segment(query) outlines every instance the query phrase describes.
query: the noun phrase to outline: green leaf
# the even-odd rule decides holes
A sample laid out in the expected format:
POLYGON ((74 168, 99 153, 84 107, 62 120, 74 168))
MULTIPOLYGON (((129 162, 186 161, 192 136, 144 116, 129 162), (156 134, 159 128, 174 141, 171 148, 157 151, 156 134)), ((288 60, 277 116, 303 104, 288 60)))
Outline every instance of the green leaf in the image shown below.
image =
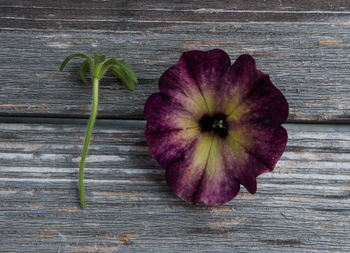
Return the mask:
POLYGON ((124 68, 120 67, 120 65, 113 65, 111 68, 112 72, 121 79, 121 80, 124 85, 128 90, 133 91, 135 88, 135 83, 134 79, 130 78, 129 74, 126 72, 124 68))
POLYGON ((135 74, 128 64, 125 61, 121 60, 119 61, 118 62, 118 66, 120 67, 127 73, 128 77, 136 83, 138 82, 137 78, 135 74))
POLYGON ((99 79, 102 77, 99 77, 99 73, 102 71, 100 71, 101 65, 101 63, 103 63, 105 59, 105 55, 100 55, 94 52, 94 61, 93 76, 99 79))
POLYGON ((97 65, 103 62, 104 62, 106 56, 104 55, 100 55, 96 53, 94 53, 94 60, 96 65, 97 63, 97 65))
POLYGON ((97 75, 99 79, 103 77, 103 76, 106 72, 107 71, 114 65, 115 65, 119 62, 114 58, 112 58, 103 63, 102 67, 101 68, 97 74, 97 75))
POLYGON ((92 66, 92 62, 90 58, 86 55, 81 53, 74 53, 70 55, 65 58, 60 67, 60 71, 62 72, 65 67, 70 60, 74 58, 85 58, 88 62, 91 68, 92 66))
POLYGON ((97 74, 99 80, 110 68, 114 74, 119 77, 127 89, 132 91, 135 87, 135 82, 136 84, 137 80, 136 76, 127 63, 123 61, 119 61, 114 58, 105 61, 97 74))
POLYGON ((86 59, 80 66, 79 73, 82 80, 87 86, 88 84, 88 83, 86 79, 86 73, 89 68, 89 63, 86 59))

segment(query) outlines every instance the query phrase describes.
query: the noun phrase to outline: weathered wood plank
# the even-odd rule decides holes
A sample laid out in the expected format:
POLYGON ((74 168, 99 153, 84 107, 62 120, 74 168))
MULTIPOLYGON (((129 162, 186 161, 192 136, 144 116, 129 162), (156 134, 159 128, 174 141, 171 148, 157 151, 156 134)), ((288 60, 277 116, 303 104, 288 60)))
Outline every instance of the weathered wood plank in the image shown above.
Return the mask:
POLYGON ((181 201, 170 192, 164 180, 164 172, 150 156, 143 135, 144 121, 99 121, 95 129, 86 170, 86 179, 88 207, 85 211, 78 208, 77 193, 77 170, 85 126, 74 120, 65 120, 61 125, 57 119, 52 125, 42 121, 38 124, 20 123, 0 123, 0 247, 2 251, 31 252, 91 252, 116 251, 129 252, 154 250, 172 252, 192 250, 210 252, 227 251, 250 252, 256 250, 260 252, 280 252, 285 250, 296 252, 345 252, 350 250, 349 238, 350 228, 350 190, 349 186, 350 148, 350 126, 308 125, 285 125, 289 132, 289 142, 285 153, 273 173, 265 174, 258 178, 258 193, 252 196, 243 189, 236 199, 221 207, 211 207, 202 205, 192 206, 181 201))
POLYGON ((63 1, 58 2, 34 1, 13 1, 0 4, 0 58, 0 80, 1 84, 0 95, 1 100, 0 115, 10 115, 87 117, 90 109, 91 89, 80 84, 76 74, 77 64, 70 65, 67 72, 61 74, 56 71, 65 55, 77 51, 86 51, 90 53, 95 50, 109 55, 126 59, 135 70, 140 80, 137 90, 131 93, 119 88, 114 79, 109 76, 102 84, 100 118, 143 118, 143 104, 150 94, 157 91, 157 79, 166 68, 175 63, 182 51, 194 49, 208 49, 219 47, 227 51, 234 60, 239 54, 250 53, 256 57, 259 68, 270 74, 272 79, 285 94, 290 103, 291 110, 289 122, 350 122, 349 75, 349 49, 348 45, 350 28, 348 24, 350 6, 344 1, 335 1, 330 4, 326 1, 320 1, 317 5, 312 1, 272 1, 266 4, 237 1, 225 1, 218 3, 211 1, 196 2, 178 1, 170 5, 165 1, 144 3, 139 1, 121 2, 97 1, 92 3, 63 1))
POLYGON ((18 0, 12 0, 10 1, 0 3, 0 6, 18 7, 39 8, 80 9, 93 9, 97 10, 106 8, 111 9, 126 9, 130 10, 137 9, 141 9, 145 10, 150 9, 172 9, 176 10, 193 9, 199 8, 203 9, 220 10, 260 10, 264 11, 269 10, 285 10, 308 11, 341 11, 349 9, 349 2, 346 0, 336 0, 332 1, 324 0, 311 0, 307 1, 299 0, 271 0, 267 1, 241 0, 234 0, 236 1, 226 0, 219 1, 211 0, 196 0, 186 1, 182 0, 172 1, 170 5, 168 0, 159 0, 139 1, 135 0, 123 1, 113 1, 97 0, 91 1, 77 0, 73 2, 68 0, 55 1, 35 0, 28 1, 18 0))
POLYGON ((157 80, 162 72, 175 63, 183 51, 193 49, 207 49, 219 47, 227 51, 233 60, 242 53, 252 53, 255 57, 259 68, 270 75, 275 84, 284 92, 290 104, 290 114, 289 121, 350 122, 350 89, 349 83, 350 54, 347 42, 350 38, 350 27, 346 25, 293 24, 237 23, 218 23, 201 24, 153 24, 146 28, 149 24, 144 24, 140 27, 129 24, 131 30, 91 31, 87 32, 71 31, 58 32, 41 30, 22 31, 18 30, 10 31, 2 30, 0 40, 1 51, 0 72, 0 96, 2 103, 0 107, 0 115, 40 115, 86 117, 90 112, 91 89, 80 82, 77 74, 78 62, 73 63, 67 67, 67 71, 61 74, 56 70, 65 56, 72 52, 79 51, 91 52, 96 51, 127 60, 136 72, 140 80, 135 92, 131 93, 120 88, 112 77, 108 77, 102 82, 100 116, 107 118, 143 118, 143 106, 147 97, 158 90, 157 80))
POLYGON ((50 8, 6 7, 0 7, 0 19, 2 27, 13 28, 34 28, 39 27, 44 28, 55 28, 59 30, 63 28, 78 29, 90 29, 91 27, 99 25, 105 29, 114 29, 116 23, 120 23, 125 26, 125 22, 146 22, 150 23, 155 22, 204 22, 325 22, 331 21, 336 23, 349 21, 350 11, 300 11, 282 10, 278 11, 272 10, 257 11, 251 10, 204 9, 206 8, 177 10, 169 9, 120 9, 122 10, 112 8, 104 9, 74 9, 60 8, 56 9, 50 8))

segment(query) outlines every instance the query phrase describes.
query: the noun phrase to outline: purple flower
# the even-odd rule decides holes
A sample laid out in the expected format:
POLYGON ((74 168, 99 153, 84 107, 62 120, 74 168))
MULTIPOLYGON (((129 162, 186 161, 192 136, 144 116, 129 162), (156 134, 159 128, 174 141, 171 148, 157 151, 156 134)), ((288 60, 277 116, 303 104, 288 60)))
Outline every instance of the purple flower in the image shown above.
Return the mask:
POLYGON ((147 123, 145 134, 151 154, 166 171, 166 179, 169 186, 176 195, 188 202, 193 204, 201 202, 211 205, 218 205, 229 201, 237 195, 241 184, 253 195, 257 189, 256 177, 265 172, 272 171, 284 151, 287 141, 287 132, 281 125, 288 118, 288 103, 284 96, 273 84, 268 76, 257 69, 254 59, 248 55, 241 55, 232 66, 229 56, 223 51, 218 49, 208 51, 190 51, 183 53, 177 64, 171 67, 160 77, 159 84, 160 92, 150 96, 145 104, 144 113, 147 123))

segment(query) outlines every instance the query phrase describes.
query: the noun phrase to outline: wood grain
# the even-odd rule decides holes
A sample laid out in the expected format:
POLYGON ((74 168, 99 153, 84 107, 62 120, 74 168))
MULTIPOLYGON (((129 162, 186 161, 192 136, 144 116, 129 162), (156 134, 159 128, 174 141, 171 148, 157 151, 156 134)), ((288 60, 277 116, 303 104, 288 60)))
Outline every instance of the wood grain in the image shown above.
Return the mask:
POLYGON ((95 51, 126 60, 135 71, 140 81, 135 91, 131 93, 121 88, 113 77, 109 75, 102 81, 100 114, 100 118, 131 119, 142 119, 144 102, 149 95, 157 91, 157 80, 164 71, 176 62, 183 51, 195 49, 206 50, 219 47, 227 51, 233 62, 240 54, 249 53, 255 57, 259 68, 269 74, 276 85, 286 96, 290 104, 290 113, 289 122, 350 122, 350 89, 349 83, 350 55, 348 41, 350 40, 349 7, 345 1, 336 1, 330 5, 328 1, 320 1, 318 5, 301 1, 271 1, 264 10, 261 5, 244 4, 240 2, 229 4, 230 0, 216 5, 212 1, 196 2, 191 3, 192 8, 187 8, 189 3, 182 1, 167 6, 165 2, 159 2, 159 6, 152 2, 146 4, 135 1, 130 4, 98 1, 90 5, 82 1, 76 3, 72 10, 70 1, 57 2, 35 1, 29 7, 27 1, 12 1, 0 5, 0 57, 5 60, 0 60, 0 115, 66 117, 86 117, 90 114, 91 89, 80 82, 77 74, 78 62, 73 62, 63 74, 57 71, 59 65, 65 56, 76 51, 91 53, 95 51))
POLYGON ((141 9, 145 10, 154 9, 160 9, 188 10, 199 8, 217 10, 247 10, 251 11, 258 10, 280 10, 303 11, 345 11, 349 9, 349 2, 346 0, 335 0, 331 1, 325 0, 311 0, 307 1, 299 0, 273 0, 265 1, 243 0, 234 0, 236 1, 226 0, 219 1, 211 0, 194 0, 188 1, 180 0, 172 1, 170 5, 168 0, 158 0, 140 1, 136 0, 122 1, 115 1, 97 0, 91 1, 77 0, 73 2, 68 0, 55 1, 35 0, 28 1, 20 0, 12 0, 5 3, 1 3, 1 6, 5 6, 17 8, 19 7, 34 8, 73 9, 93 9, 97 10, 104 9, 122 9, 130 10, 141 9))
POLYGON ((77 181, 77 170, 86 121, 75 120, 25 120, 21 123, 14 123, 15 119, 11 118, 0 124, 0 252, 117 252, 150 251, 156 249, 164 252, 197 251, 210 252, 227 251, 249 252, 253 251, 266 252, 296 251, 301 252, 346 252, 350 250, 349 238, 350 228, 350 196, 349 179, 350 125, 312 125, 286 124, 290 137, 286 151, 273 173, 264 174, 258 178, 258 193, 251 196, 243 187, 237 198, 223 206, 188 205, 173 195, 169 190, 164 180, 164 172, 150 156, 143 135, 144 121, 120 121, 100 120, 95 128, 86 169, 87 209, 82 211, 78 206, 77 181))

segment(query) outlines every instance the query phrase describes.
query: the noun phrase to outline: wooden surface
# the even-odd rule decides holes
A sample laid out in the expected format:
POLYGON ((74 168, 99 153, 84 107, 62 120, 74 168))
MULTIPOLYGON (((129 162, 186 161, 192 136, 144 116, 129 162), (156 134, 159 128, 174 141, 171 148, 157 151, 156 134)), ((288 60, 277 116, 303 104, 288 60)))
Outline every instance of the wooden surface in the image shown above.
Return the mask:
POLYGON ((66 55, 78 51, 90 53, 94 51, 113 57, 125 59, 137 73, 140 82, 135 92, 131 93, 120 87, 112 76, 106 77, 102 83, 99 116, 105 118, 142 118, 144 101, 151 94, 158 90, 157 81, 160 75, 170 66, 176 63, 182 52, 191 49, 209 49, 217 47, 227 50, 233 61, 241 54, 248 53, 255 56, 259 68, 270 75, 272 80, 286 96, 290 104, 290 113, 289 122, 350 122, 349 72, 350 66, 350 8, 347 12, 345 0, 328 8, 328 1, 306 4, 273 3, 261 5, 226 2, 215 7, 215 3, 210 1, 190 4, 186 1, 173 4, 165 3, 144 3, 139 1, 124 3, 97 1, 88 4, 83 1, 76 5, 66 1, 51 3, 40 1, 30 4, 26 1, 9 1, 4 7, 0 7, 0 66, 1 72, 0 115, 71 117, 88 117, 90 107, 91 89, 82 84, 76 72, 79 66, 78 62, 69 65, 65 73, 58 72, 58 66, 66 55), (316 5, 326 10, 315 9, 316 5))
POLYGON ((191 251, 216 252, 350 252, 350 43, 350 3, 346 1, 288 1, 173 1, 30 1, 13 0, 0 3, 0 252, 186 252, 191 251), (258 192, 251 196, 243 187, 237 198, 222 206, 188 205, 170 192, 164 180, 164 172, 150 156, 143 134, 145 124, 142 113, 145 99, 157 89, 157 81, 161 73, 176 62, 183 51, 194 49, 209 49, 218 47, 226 50, 233 60, 243 53, 250 53, 256 58, 258 67, 269 75, 276 85, 286 96, 290 105, 290 116, 285 126, 289 134, 287 149, 273 172, 258 177, 258 192), (134 92, 127 92, 110 74, 102 81, 99 116, 90 147, 86 171, 87 209, 81 210, 78 205, 77 173, 87 117, 90 111, 91 87, 86 87, 77 77, 78 61, 72 62, 64 73, 57 72, 59 65, 65 56, 75 51, 104 53, 108 56, 125 59, 135 71, 140 81, 134 92))

